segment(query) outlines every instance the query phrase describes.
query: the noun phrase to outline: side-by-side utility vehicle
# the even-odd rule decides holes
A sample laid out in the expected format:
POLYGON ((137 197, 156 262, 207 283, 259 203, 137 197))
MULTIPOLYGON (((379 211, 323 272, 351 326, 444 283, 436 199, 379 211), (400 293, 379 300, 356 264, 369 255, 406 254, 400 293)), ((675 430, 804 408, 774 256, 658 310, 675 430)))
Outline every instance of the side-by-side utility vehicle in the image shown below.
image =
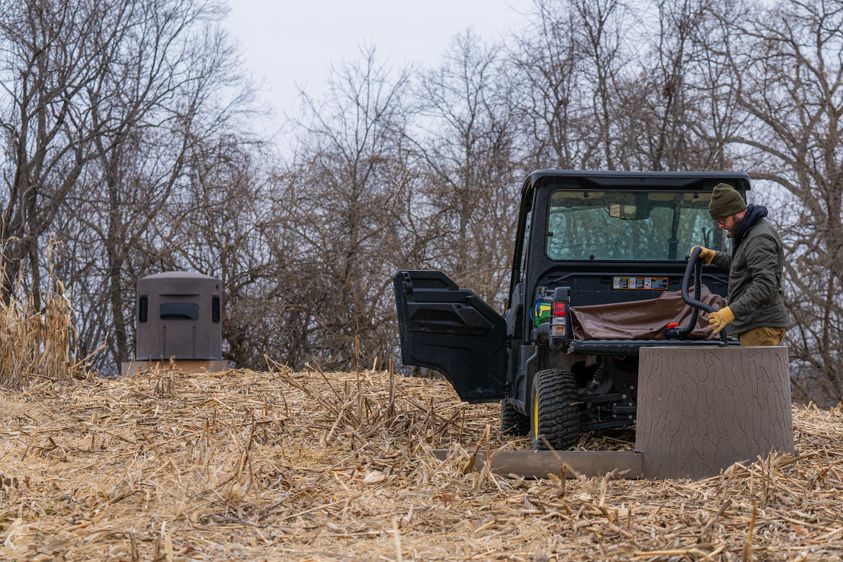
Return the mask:
POLYGON ((469 289, 461 289, 442 272, 401 270, 394 279, 403 363, 442 372, 464 402, 500 401, 502 430, 512 434, 531 434, 534 449, 566 449, 576 444, 581 432, 626 427, 635 423, 639 349, 644 346, 733 345, 737 342, 712 335, 698 310, 715 310, 727 293, 727 273, 702 265, 692 247, 697 244, 725 252, 730 242, 707 213, 711 192, 716 183, 729 183, 745 197, 751 183, 747 174, 724 172, 610 172, 543 170, 530 174, 523 186, 508 297, 502 316, 469 289), (659 323, 660 319, 672 317, 680 322, 659 323), (694 295, 687 290, 691 272, 694 295))

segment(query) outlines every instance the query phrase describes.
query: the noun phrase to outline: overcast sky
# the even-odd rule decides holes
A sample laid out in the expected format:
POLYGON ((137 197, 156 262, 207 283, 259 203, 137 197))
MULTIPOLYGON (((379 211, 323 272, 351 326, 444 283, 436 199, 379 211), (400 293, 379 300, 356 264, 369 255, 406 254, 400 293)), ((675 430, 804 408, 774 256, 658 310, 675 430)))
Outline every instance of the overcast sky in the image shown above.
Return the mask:
POLYGON ((285 115, 295 115, 299 107, 297 85, 313 95, 323 93, 331 65, 356 59, 363 45, 374 45, 381 60, 387 60, 394 69, 412 63, 428 66, 436 64, 455 35, 469 26, 484 39, 497 39, 522 26, 532 6, 532 0, 276 0, 232 0, 225 25, 237 44, 247 70, 260 90, 259 96, 275 113, 260 128, 260 132, 274 134, 282 124, 285 115))

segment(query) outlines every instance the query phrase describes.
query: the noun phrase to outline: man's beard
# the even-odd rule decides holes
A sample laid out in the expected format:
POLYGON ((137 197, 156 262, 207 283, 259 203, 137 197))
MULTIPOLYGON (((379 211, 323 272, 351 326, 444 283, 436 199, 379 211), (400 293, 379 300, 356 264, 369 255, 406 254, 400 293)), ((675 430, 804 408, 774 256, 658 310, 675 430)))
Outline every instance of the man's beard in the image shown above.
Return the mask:
POLYGON ((741 224, 742 220, 738 220, 737 217, 734 222, 735 223, 734 228, 734 230, 728 229, 727 228, 728 238, 735 238, 740 229, 741 224))

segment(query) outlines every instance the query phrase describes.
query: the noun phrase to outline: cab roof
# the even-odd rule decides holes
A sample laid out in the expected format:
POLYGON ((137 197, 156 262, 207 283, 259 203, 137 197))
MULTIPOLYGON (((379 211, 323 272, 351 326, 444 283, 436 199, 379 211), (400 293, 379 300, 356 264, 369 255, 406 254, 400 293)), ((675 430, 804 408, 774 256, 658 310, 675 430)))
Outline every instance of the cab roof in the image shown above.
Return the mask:
POLYGON ((578 170, 543 169, 531 172, 524 186, 524 192, 533 186, 557 183, 574 188, 629 189, 653 188, 658 189, 704 190, 713 188, 716 183, 724 182, 744 191, 750 190, 750 176, 744 172, 724 171, 699 171, 641 172, 578 170))

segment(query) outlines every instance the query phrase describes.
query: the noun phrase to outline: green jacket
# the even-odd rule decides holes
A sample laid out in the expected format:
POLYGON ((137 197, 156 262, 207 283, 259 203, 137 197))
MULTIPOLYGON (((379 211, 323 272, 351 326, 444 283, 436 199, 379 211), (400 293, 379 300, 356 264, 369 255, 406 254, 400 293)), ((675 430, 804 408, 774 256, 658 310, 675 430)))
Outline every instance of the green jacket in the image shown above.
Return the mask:
POLYGON ((728 333, 735 335, 760 327, 775 327, 786 328, 789 324, 788 315, 783 301, 782 284, 784 261, 782 242, 772 223, 765 218, 761 219, 745 233, 743 239, 731 256, 725 252, 717 252, 712 264, 729 272, 728 305, 736 318, 728 327, 728 333))

